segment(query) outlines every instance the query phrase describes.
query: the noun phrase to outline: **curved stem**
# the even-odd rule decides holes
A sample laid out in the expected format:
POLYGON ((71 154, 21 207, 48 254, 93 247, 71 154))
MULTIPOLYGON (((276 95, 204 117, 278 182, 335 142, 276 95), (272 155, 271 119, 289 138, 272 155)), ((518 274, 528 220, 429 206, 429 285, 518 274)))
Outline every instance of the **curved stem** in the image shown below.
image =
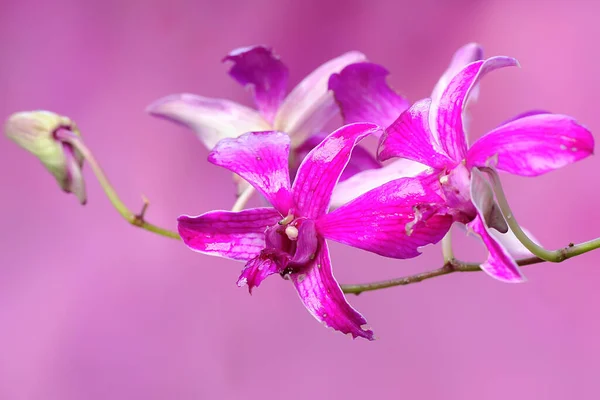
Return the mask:
POLYGON ((147 222, 144 218, 146 210, 149 204, 144 197, 144 204, 141 212, 137 214, 131 211, 122 201, 109 181, 90 149, 85 145, 81 139, 70 132, 61 129, 57 132, 57 136, 62 140, 72 145, 75 149, 81 153, 93 171, 97 179, 111 203, 123 218, 133 225, 168 238, 181 240, 178 233, 152 224, 147 222))
POLYGON ((237 212, 243 210, 247 203, 254 193, 255 191, 254 187, 250 185, 248 185, 248 186, 238 197, 231 210, 232 211, 237 212))
POLYGON ((556 250, 548 250, 532 241, 522 229, 516 220, 509 205, 499 177, 496 171, 490 168, 481 168, 489 175, 500 208, 510 228, 514 233, 518 240, 530 251, 536 256, 544 260, 552 262, 560 262, 566 259, 595 249, 600 247, 600 238, 583 243, 577 246, 573 246, 556 250))
MULTIPOLYGON (((362 284, 353 284, 341 285, 343 292, 349 294, 359 294, 363 292, 376 290, 398 286, 403 286, 419 282, 439 276, 446 275, 455 272, 474 272, 481 271, 480 264, 466 263, 456 260, 448 261, 440 268, 408 276, 375 282, 362 284)), ((561 262, 591 251, 600 248, 600 238, 589 241, 577 245, 571 244, 564 248, 554 251, 561 256, 560 260, 554 262, 561 262)), ((516 261, 517 265, 522 266, 531 265, 541 263, 548 261, 538 257, 531 257, 522 259, 516 261)))

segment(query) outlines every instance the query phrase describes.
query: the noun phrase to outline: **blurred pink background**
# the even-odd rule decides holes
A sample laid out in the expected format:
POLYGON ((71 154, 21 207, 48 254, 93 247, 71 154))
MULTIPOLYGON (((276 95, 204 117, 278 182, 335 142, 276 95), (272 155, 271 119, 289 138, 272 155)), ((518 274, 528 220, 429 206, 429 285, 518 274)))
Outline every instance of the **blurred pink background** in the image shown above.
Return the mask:
MULTIPOLYGON (((242 264, 192 253, 181 244, 129 226, 115 213, 87 167, 89 204, 81 208, 74 197, 65 195, 38 162, 3 137, 0 147, 2 197, 0 250, 0 400, 133 399, 491 399, 597 399, 600 395, 600 321, 597 314, 600 251, 562 263, 526 267, 527 285, 504 285, 478 273, 446 276, 414 285, 348 297, 365 316, 379 339, 372 343, 351 339, 322 327, 306 312, 288 282, 272 277, 252 295, 234 286, 242 264)), ((483 81, 480 101, 474 106, 471 139, 518 112, 536 108, 573 115, 594 131, 600 130, 598 62, 599 4, 588 0, 406 1, 226 1, 156 0, 54 1, 3 0, 0 4, 0 117, 19 110, 48 109, 72 116, 127 204, 137 211, 144 193, 151 201, 148 220, 174 229, 177 215, 227 207, 234 201, 228 172, 206 163, 207 151, 189 131, 145 115, 144 107, 160 96, 184 91, 250 103, 249 95, 227 76, 220 60, 232 48, 254 44, 270 44, 289 66, 294 84, 319 64, 348 50, 360 50, 392 72, 390 83, 413 101, 427 96, 457 47, 472 40, 484 44, 487 55, 510 55, 518 58, 523 68, 493 73, 483 81)), ((504 181, 516 216, 546 245, 553 248, 599 236, 597 157, 536 179, 506 177, 504 181)), ((354 283, 399 276, 441 265, 439 248, 427 249, 422 257, 407 261, 389 260, 333 244, 334 269, 339 282, 354 283)), ((473 262, 485 255, 481 245, 456 230, 458 254, 473 262)))

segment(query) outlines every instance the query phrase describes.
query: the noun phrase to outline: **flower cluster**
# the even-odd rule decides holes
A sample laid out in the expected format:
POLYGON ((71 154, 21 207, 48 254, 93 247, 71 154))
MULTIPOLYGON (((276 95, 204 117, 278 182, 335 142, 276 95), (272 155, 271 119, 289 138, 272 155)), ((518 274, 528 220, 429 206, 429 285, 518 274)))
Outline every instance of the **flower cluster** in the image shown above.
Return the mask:
MULTIPOLYGON (((247 286, 250 292, 269 276, 276 274, 292 282, 308 312, 327 326, 352 336, 373 339, 373 333, 366 325, 366 321, 348 302, 334 276, 326 238, 386 257, 405 259, 419 256, 421 247, 442 241, 454 223, 467 226, 467 230, 479 236, 489 252, 480 269, 501 282, 521 282, 525 279, 514 258, 528 253, 532 245, 515 235, 517 227, 497 191, 497 170, 532 178, 592 155, 595 142, 590 132, 570 116, 538 111, 519 114, 468 145, 469 104, 477 98, 481 78, 495 70, 519 65, 515 58, 500 56, 484 59, 481 47, 473 42, 460 48, 428 97, 412 103, 395 92, 386 81, 388 70, 367 60, 361 52, 348 52, 322 65, 287 93, 288 68, 268 47, 256 46, 234 50, 223 59, 230 64, 229 75, 252 92, 257 110, 223 99, 213 99, 190 94, 176 94, 159 99, 148 107, 149 113, 190 127, 210 151, 208 161, 233 172, 240 200, 231 211, 212 211, 196 216, 185 215, 178 218, 178 233, 186 245, 196 252, 245 262, 237 286, 247 286), (265 207, 245 208, 245 202, 255 191, 264 197, 265 207), (376 155, 370 153, 358 143, 369 136, 379 139, 376 155), (326 131, 341 116, 344 124, 330 134, 326 131)), ((8 120, 6 134, 39 157, 59 181, 64 190, 84 196, 80 169, 84 158, 71 147, 83 144, 60 131, 77 131, 69 120, 43 114, 18 114, 8 120), (42 134, 36 121, 52 121, 42 134)))

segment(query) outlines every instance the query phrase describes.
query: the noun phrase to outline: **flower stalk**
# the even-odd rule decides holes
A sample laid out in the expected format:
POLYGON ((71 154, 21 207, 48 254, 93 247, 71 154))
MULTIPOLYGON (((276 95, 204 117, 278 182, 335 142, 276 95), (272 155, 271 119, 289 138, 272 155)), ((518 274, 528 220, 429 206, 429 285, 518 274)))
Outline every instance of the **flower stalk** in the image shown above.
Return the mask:
POLYGON ((490 178, 492 185, 498 204, 507 223, 510 228, 514 233, 518 240, 533 254, 543 260, 558 263, 574 256, 586 253, 595 249, 600 248, 600 238, 583 243, 576 246, 571 244, 565 248, 554 250, 548 250, 531 240, 518 223, 509 205, 499 177, 496 171, 491 168, 482 168, 483 171, 487 173, 490 178))
POLYGON ((145 214, 149 205, 149 201, 143 197, 144 203, 141 212, 135 213, 126 206, 120 198, 93 154, 89 148, 85 145, 81 139, 70 131, 64 129, 60 129, 56 132, 56 136, 65 142, 70 144, 74 148, 79 151, 90 166, 110 202, 120 215, 132 225, 165 237, 181 240, 178 233, 158 226, 150 223, 145 220, 145 214))

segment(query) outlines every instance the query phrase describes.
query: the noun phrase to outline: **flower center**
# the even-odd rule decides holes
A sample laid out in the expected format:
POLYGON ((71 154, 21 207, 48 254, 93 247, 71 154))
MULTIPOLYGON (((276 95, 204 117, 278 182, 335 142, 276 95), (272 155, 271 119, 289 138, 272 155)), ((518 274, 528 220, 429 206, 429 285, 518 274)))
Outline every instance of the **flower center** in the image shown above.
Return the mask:
POLYGON ((306 218, 297 218, 290 213, 275 225, 267 228, 265 233, 266 237, 266 247, 261 256, 266 257, 277 263, 279 272, 283 276, 299 271, 310 263, 315 257, 318 250, 318 238, 314 221, 306 218))
POLYGON ((455 210, 455 218, 461 222, 468 222, 474 218, 477 212, 471 201, 470 190, 470 172, 464 164, 460 163, 455 167, 442 173, 439 179, 440 185, 447 204, 451 209, 455 210))

